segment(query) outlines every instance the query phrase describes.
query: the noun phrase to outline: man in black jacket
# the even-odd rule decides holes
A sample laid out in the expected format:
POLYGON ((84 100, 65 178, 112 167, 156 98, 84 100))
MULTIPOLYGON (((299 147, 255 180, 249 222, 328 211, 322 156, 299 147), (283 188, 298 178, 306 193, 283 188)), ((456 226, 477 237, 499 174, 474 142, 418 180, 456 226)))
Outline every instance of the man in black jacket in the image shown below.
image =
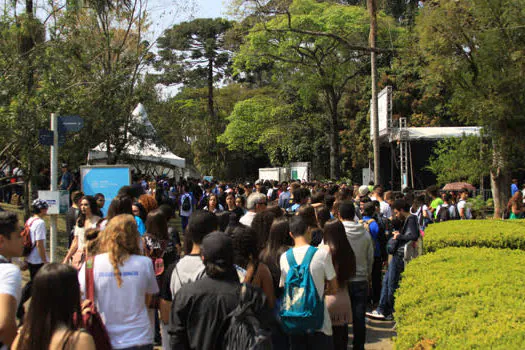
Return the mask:
MULTIPOLYGON (((181 287, 174 297, 168 332, 170 336, 170 348, 176 350, 203 350, 222 349, 224 333, 228 326, 228 315, 239 306, 241 285, 233 261, 233 249, 232 238, 221 232, 212 232, 203 239, 201 247, 201 254, 205 267, 206 276, 181 287)), ((257 293, 253 293, 253 298, 262 297, 257 293)))
POLYGON ((375 319, 384 320, 393 320, 392 314, 394 310, 394 294, 398 287, 401 274, 404 270, 404 256, 406 244, 411 244, 419 238, 419 228, 416 215, 410 215, 410 206, 403 200, 396 200, 392 207, 395 217, 401 221, 403 225, 400 231, 394 231, 391 239, 388 244, 392 258, 387 271, 383 279, 380 301, 377 309, 371 312, 367 312, 367 316, 375 319))

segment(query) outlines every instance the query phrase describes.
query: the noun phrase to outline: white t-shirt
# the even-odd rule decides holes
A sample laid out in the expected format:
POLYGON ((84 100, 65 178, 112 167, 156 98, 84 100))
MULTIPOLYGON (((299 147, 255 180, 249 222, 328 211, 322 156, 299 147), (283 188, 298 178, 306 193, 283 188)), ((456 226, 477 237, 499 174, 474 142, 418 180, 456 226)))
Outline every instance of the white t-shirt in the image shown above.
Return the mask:
MULTIPOLYGON (((318 294, 321 300, 324 300, 325 281, 334 279, 336 276, 335 270, 332 261, 331 256, 327 250, 323 249, 318 249, 312 259, 310 266, 310 272, 314 281, 318 294)), ((286 252, 281 255, 280 260, 281 275, 280 280, 280 287, 284 287, 289 267, 286 252)), ((323 326, 319 331, 330 337, 332 334, 332 329, 331 320, 325 304, 324 321, 323 326)), ((310 246, 306 245, 297 248, 293 248, 293 253, 297 264, 301 264, 307 251, 310 246)))
MULTIPOLYGON (((31 242, 34 247, 29 255, 27 256, 26 261, 31 264, 41 264, 45 262, 41 258, 35 243, 40 240, 43 240, 44 245, 44 249, 46 249, 46 226, 44 220, 37 218, 33 217, 28 219, 28 223, 31 224, 30 228, 31 242)), ((47 260, 47 254, 46 257, 47 260)))
POLYGON ((380 204, 380 213, 384 216, 382 217, 388 218, 392 217, 392 214, 390 205, 385 201, 381 201, 380 204))
POLYGON ((200 276, 201 276, 205 268, 201 257, 199 253, 195 255, 187 255, 182 258, 176 265, 172 272, 170 288, 172 294, 172 298, 174 298, 177 291, 184 285, 193 282, 200 276))
POLYGON ((239 223, 249 227, 251 227, 253 220, 256 215, 256 213, 249 211, 243 216, 240 218, 239 223))
POLYGON ((459 214, 461 211, 461 209, 464 209, 464 215, 465 219, 471 219, 472 217, 471 211, 470 208, 465 200, 461 200, 457 203, 457 207, 459 214))
MULTIPOLYGON (((146 256, 132 255, 119 268, 122 279, 122 286, 118 287, 113 268, 109 260, 109 255, 106 253, 95 256, 94 273, 94 280, 96 305, 104 321, 114 349, 121 349, 135 346, 153 344, 153 327, 150 321, 145 301, 145 294, 156 294, 159 290, 151 260, 146 256)), ((85 294, 86 289, 85 280, 85 263, 78 274, 81 291, 85 294)))
MULTIPOLYGON (((16 307, 19 303, 21 298, 21 285, 22 281, 21 274, 19 267, 11 263, 0 263, 0 294, 6 294, 10 295, 14 297, 16 301, 16 307)), ((6 345, 0 347, 0 350, 6 350, 8 349, 6 345)), ((0 255, 0 259, 4 260, 5 258, 0 255)))
POLYGON ((192 198, 190 194, 189 193, 185 193, 181 196, 180 201, 180 216, 184 216, 187 217, 191 216, 193 208, 192 207, 192 198), (190 202, 190 210, 186 211, 182 209, 183 204, 186 197, 188 197, 190 202))
POLYGON ((92 216, 90 220, 86 220, 84 227, 81 228, 76 225, 74 229, 74 236, 78 237, 78 246, 77 250, 82 250, 84 249, 85 239, 85 230, 91 228, 96 228, 97 224, 100 219, 100 217, 96 216, 92 216))

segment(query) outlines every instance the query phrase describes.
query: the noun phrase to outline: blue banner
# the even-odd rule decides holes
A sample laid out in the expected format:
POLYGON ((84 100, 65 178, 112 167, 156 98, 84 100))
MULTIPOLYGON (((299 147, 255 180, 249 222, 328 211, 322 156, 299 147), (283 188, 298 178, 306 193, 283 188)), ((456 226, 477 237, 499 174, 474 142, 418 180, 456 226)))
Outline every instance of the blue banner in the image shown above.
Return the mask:
POLYGON ((81 182, 83 194, 92 196, 98 193, 102 193, 105 197, 105 204, 103 208, 103 216, 107 215, 109 206, 112 200, 117 194, 120 188, 131 184, 131 174, 129 166, 117 166, 89 166, 81 167, 81 182))

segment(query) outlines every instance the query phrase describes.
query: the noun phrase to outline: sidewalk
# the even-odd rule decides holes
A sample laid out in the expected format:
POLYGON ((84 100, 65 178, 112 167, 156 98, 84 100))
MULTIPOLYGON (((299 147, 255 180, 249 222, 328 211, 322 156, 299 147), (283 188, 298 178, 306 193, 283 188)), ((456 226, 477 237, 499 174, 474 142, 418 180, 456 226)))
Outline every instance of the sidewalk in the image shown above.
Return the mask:
MULTIPOLYGON (((394 348, 392 339, 396 334, 393 329, 395 322, 391 321, 379 321, 371 319, 367 326, 367 341, 365 345, 365 350, 390 350, 394 348)), ((352 327, 350 324, 349 329, 349 345, 348 349, 352 349, 352 327)))

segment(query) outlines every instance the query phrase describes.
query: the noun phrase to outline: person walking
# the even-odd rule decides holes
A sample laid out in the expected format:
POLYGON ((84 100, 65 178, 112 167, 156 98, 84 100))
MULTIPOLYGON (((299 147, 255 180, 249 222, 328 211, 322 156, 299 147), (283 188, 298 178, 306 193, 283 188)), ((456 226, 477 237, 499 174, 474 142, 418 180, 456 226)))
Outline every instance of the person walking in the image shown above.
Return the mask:
POLYGON ((84 243, 85 241, 85 230, 91 228, 96 228, 101 218, 95 214, 100 212, 95 198, 91 196, 84 196, 80 202, 80 213, 74 231, 74 239, 69 250, 62 263, 67 263, 71 260, 72 266, 79 270, 85 259, 84 243))
MULTIPOLYGON (((94 286, 96 299, 95 304, 103 318, 113 349, 130 349, 153 350, 153 326, 150 321, 146 304, 159 290, 152 263, 150 258, 141 255, 139 244, 140 239, 135 218, 131 215, 126 214, 113 217, 102 233, 100 247, 103 253, 94 257, 93 262, 94 286)), ((84 264, 78 275, 81 290, 84 296, 86 292, 86 264, 84 264)))
POLYGON ((22 296, 18 307, 17 316, 23 323, 24 309, 24 304, 31 296, 33 281, 37 273, 48 261, 46 253, 46 236, 47 232, 45 223, 43 219, 47 214, 48 206, 47 202, 40 199, 35 199, 32 203, 33 216, 26 221, 26 225, 30 228, 30 235, 33 248, 29 254, 25 259, 30 276, 29 282, 27 282, 22 291, 22 296))

